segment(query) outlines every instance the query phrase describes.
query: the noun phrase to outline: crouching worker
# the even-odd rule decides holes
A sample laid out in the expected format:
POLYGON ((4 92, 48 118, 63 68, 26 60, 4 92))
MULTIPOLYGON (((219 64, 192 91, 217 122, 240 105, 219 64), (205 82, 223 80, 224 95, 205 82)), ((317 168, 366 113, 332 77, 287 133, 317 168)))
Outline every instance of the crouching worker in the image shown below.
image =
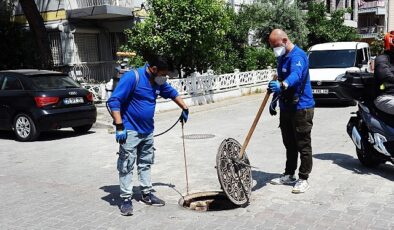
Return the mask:
POLYGON ((133 184, 132 182, 134 165, 136 162, 142 196, 141 201, 148 205, 164 206, 165 202, 152 193, 151 172, 151 167, 154 162, 154 142, 153 138, 154 124, 154 116, 157 97, 170 98, 183 110, 180 117, 181 122, 185 123, 188 118, 188 107, 175 89, 166 82, 169 66, 167 59, 161 56, 150 57, 146 66, 124 73, 112 95, 108 101, 108 105, 114 118, 114 123, 116 127, 116 141, 120 144, 117 164, 117 168, 119 172, 120 194, 122 201, 120 210, 122 215, 132 215, 133 209, 132 201, 133 191, 133 184))
POLYGON ((386 35, 384 39, 385 41, 385 50, 384 54, 378 56, 375 61, 375 71, 374 73, 378 88, 378 97, 374 101, 375 106, 380 110, 384 112, 389 114, 394 115, 394 31, 392 31, 386 35))

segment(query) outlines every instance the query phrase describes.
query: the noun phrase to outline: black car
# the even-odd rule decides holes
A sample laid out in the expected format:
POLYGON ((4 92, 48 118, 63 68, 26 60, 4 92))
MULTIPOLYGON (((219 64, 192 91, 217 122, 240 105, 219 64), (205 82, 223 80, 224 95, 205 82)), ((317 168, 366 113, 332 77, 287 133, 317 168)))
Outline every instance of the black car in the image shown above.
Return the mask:
POLYGON ((84 133, 88 132, 96 121, 97 111, 93 101, 93 97, 92 93, 82 87, 66 74, 58 72, 43 70, 12 70, 0 71, 0 130, 13 130, 16 136, 19 141, 33 141, 37 139, 42 131, 71 127, 78 133, 84 133))

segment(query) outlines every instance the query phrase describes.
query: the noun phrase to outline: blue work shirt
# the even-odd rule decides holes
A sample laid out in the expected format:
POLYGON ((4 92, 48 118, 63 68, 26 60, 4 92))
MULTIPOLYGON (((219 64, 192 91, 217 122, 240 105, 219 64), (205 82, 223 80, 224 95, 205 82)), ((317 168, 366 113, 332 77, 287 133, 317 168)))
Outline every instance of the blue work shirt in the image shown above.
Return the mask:
POLYGON ((108 104, 112 112, 113 111, 120 111, 125 129, 129 130, 133 130, 141 134, 149 134, 153 133, 154 127, 154 116, 157 96, 160 96, 166 99, 170 98, 175 99, 179 94, 172 86, 167 83, 160 86, 156 84, 152 85, 149 80, 150 76, 147 70, 147 65, 137 69, 139 76, 139 81, 137 86, 135 88, 136 78, 134 71, 129 71, 123 74, 117 86, 111 96, 108 100, 108 104), (134 87, 135 87, 134 93, 132 92, 134 87))
MULTIPOLYGON (((315 107, 315 102, 313 98, 312 90, 309 73, 309 63, 308 58, 305 52, 297 46, 295 46, 289 53, 278 58, 278 68, 277 66, 278 80, 280 81, 284 81, 288 86, 287 90, 295 90, 295 94, 299 96, 299 101, 296 106, 296 110, 306 109, 315 107), (300 95, 303 82, 306 77, 306 84, 304 90, 304 94, 300 95)), ((282 97, 279 101, 281 111, 289 110, 290 108, 288 104, 285 104, 282 97)))

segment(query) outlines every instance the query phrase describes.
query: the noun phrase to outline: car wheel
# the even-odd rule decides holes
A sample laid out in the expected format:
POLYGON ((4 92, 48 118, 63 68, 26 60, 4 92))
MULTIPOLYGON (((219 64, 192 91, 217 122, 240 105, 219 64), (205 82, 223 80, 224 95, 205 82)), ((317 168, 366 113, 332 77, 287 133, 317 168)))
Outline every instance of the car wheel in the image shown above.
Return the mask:
POLYGON ((90 125, 86 125, 75 127, 73 127, 73 130, 77 133, 81 134, 86 133, 92 128, 93 124, 88 124, 90 125))
POLYGON ((14 120, 13 127, 17 140, 22 142, 33 141, 37 139, 39 135, 39 131, 38 131, 34 122, 28 115, 24 114, 18 114, 15 118, 14 120))

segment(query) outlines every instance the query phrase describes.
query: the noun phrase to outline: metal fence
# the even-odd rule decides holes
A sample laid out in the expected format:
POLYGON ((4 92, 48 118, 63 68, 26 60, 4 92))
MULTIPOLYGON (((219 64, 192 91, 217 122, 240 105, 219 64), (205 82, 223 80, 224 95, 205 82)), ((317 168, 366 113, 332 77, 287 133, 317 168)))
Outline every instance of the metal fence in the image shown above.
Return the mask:
POLYGON ((116 62, 114 61, 107 61, 105 62, 84 62, 76 64, 74 64, 71 68, 69 72, 69 75, 75 79, 80 82, 95 84, 104 83, 110 80, 116 73, 115 66, 116 68, 116 62))

